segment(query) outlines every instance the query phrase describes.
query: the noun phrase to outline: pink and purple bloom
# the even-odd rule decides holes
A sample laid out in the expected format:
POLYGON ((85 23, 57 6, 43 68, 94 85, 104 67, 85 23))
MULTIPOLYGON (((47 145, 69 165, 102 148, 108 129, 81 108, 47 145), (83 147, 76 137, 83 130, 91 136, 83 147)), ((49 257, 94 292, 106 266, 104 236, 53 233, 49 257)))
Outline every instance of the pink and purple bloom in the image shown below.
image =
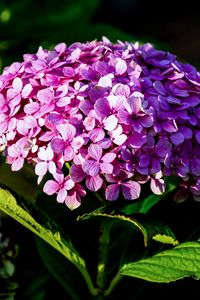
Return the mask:
POLYGON ((51 52, 40 47, 37 53, 24 55, 24 61, 5 68, 0 78, 0 148, 14 172, 20 170, 26 161, 34 165, 39 184, 45 179, 47 173, 53 177, 44 183, 43 191, 49 195, 55 194, 59 203, 64 203, 71 209, 77 208, 88 190, 95 192, 101 189, 107 201, 114 201, 122 196, 127 200, 134 200, 140 197, 141 185, 148 182, 153 193, 160 194, 165 190, 164 176, 176 175, 181 179, 180 191, 177 195, 178 201, 190 192, 194 195, 194 199, 199 200, 200 188, 200 74, 194 67, 178 62, 173 54, 158 50, 149 44, 140 45, 127 42, 119 42, 113 45, 107 38, 102 41, 95 41, 67 46, 64 43, 57 45, 51 52), (143 181, 138 179, 144 177, 143 181))

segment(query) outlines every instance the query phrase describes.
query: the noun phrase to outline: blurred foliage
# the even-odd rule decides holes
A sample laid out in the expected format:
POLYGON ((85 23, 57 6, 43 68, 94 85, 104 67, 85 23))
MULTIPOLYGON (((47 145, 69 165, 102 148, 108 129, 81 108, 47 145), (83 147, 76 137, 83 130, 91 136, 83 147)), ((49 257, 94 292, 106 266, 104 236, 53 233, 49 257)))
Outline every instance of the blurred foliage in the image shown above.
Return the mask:
POLYGON ((14 300, 14 298, 18 284, 14 282, 13 281, 13 276, 15 271, 15 267, 14 260, 16 257, 18 253, 18 245, 15 244, 11 239, 4 235, 3 234, 1 228, 1 222, 3 222, 4 221, 0 219, 0 300, 14 300))
POLYGON ((101 39, 104 35, 113 40, 121 39, 124 40, 131 39, 130 35, 108 24, 102 23, 94 23, 93 18, 102 0, 65 0, 61 1, 51 0, 0 0, 0 69, 7 65, 8 65, 17 60, 21 61, 23 53, 31 52, 35 52, 40 45, 46 48, 50 48, 57 43, 65 42, 69 45, 71 43, 77 41, 85 41, 95 39, 101 39))

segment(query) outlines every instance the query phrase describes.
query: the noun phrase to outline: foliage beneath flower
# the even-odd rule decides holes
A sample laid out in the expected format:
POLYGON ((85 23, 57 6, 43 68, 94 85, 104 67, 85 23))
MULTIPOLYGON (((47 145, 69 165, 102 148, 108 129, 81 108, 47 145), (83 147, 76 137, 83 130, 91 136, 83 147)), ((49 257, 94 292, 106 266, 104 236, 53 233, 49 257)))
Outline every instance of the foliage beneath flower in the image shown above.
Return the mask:
POLYGON ((143 236, 144 241, 144 245, 146 248, 151 240, 151 239, 164 243, 168 244, 177 245, 178 243, 174 235, 168 226, 161 224, 161 222, 158 224, 154 224, 154 221, 150 222, 148 222, 144 220, 140 220, 140 216, 132 217, 127 217, 123 215, 110 214, 98 212, 99 211, 93 211, 95 212, 85 214, 81 216, 78 217, 78 221, 85 220, 96 219, 101 221, 103 220, 106 222, 110 222, 113 226, 115 223, 130 227, 133 230, 138 230, 143 236), (159 233, 162 232, 162 234, 159 233))
MULTIPOLYGON (((173 233, 168 226, 159 221, 151 220, 146 216, 138 214, 130 217, 112 213, 105 213, 102 208, 90 213, 86 213, 78 218, 81 222, 74 222, 69 229, 67 226, 59 228, 45 215, 33 205, 28 209, 28 203, 22 199, 21 202, 26 209, 21 207, 10 193, 1 189, 0 194, 0 208, 23 225, 40 237, 41 239, 36 239, 38 250, 45 264, 52 275, 61 285, 67 293, 73 299, 78 299, 77 296, 83 293, 88 297, 100 295, 109 297, 115 287, 122 279, 125 280, 127 276, 155 282, 170 282, 188 276, 199 278, 199 265, 198 263, 200 255, 198 242, 191 242, 181 243, 178 247, 171 248, 178 243, 173 233), (106 263, 102 256, 98 269, 97 278, 103 269, 103 277, 97 280, 97 283, 104 279, 108 279, 107 283, 102 290, 94 284, 90 277, 96 264, 96 256, 97 246, 91 238, 96 232, 96 225, 99 221, 106 230, 103 235, 100 231, 99 246, 107 256, 106 263), (85 261, 82 257, 83 252, 88 254, 86 256, 90 258, 88 262, 90 266, 88 273, 85 261), (74 248, 80 247, 81 244, 81 254, 74 248), (141 242, 141 235, 145 243, 145 249, 141 242), (78 279, 80 286, 75 285, 78 279), (81 243, 83 237, 86 244, 81 243), (65 234, 62 232, 65 227, 65 234), (76 247, 72 246, 75 242, 76 247), (37 215, 36 219, 33 215, 37 215), (72 233, 72 226, 74 230, 72 233)), ((36 286, 32 289, 39 292, 42 288, 42 296, 45 293, 41 286, 36 286)), ((46 284, 48 277, 44 277, 42 281, 38 279, 41 285, 46 284)), ((73 213, 68 210, 70 222, 73 222, 73 213)))
POLYGON ((0 224, 0 299, 9 300, 14 300, 17 288, 18 288, 18 284, 15 282, 13 282, 13 279, 15 271, 15 264, 14 260, 15 260, 18 254, 18 245, 17 245, 8 237, 3 233, 2 232, 2 224, 0 224))
POLYGON ((41 238, 43 239, 59 252, 60 252, 71 262, 80 266, 80 267, 84 267, 85 263, 76 251, 74 250, 72 245, 66 241, 62 241, 62 238, 59 231, 55 231, 55 228, 53 231, 49 228, 47 229, 36 221, 28 212, 18 205, 16 200, 9 191, 4 190, 0 188, 0 204, 1 210, 10 216, 26 227, 41 238))
POLYGON ((178 245, 178 241, 171 237, 167 236, 163 234, 158 234, 152 237, 152 239, 154 239, 156 241, 167 244, 170 244, 174 246, 178 245))
POLYGON ((123 266, 121 273, 122 275, 131 276, 144 279, 150 281, 165 282, 165 283, 183 278, 187 276, 191 276, 197 279, 200 279, 200 268, 199 264, 200 246, 199 242, 186 242, 170 250, 167 250, 157 254, 155 256, 141 260, 138 262, 134 262, 123 266))

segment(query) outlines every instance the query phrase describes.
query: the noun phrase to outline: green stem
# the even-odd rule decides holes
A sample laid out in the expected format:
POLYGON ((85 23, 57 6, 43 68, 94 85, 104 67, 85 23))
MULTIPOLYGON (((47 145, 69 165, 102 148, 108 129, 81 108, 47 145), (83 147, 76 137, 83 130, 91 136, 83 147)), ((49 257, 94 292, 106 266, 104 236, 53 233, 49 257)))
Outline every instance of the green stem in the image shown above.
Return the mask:
POLYGON ((70 166, 69 162, 65 162, 65 165, 68 170, 70 170, 71 166, 70 166))
POLYGON ((85 281, 90 292, 92 296, 96 297, 98 294, 98 289, 94 287, 94 285, 88 272, 87 268, 85 266, 84 268, 78 265, 77 266, 77 267, 81 273, 85 281))
POLYGON ((107 276, 106 275, 106 269, 108 261, 109 248, 110 238, 110 231, 111 225, 112 223, 103 221, 100 226, 99 248, 99 253, 97 269, 97 278, 96 282, 99 289, 100 295, 102 292, 102 295, 105 288, 107 276))
POLYGON ((108 297, 112 292, 116 286, 123 277, 121 276, 119 272, 115 275, 115 276, 110 283, 110 284, 107 290, 105 290, 104 295, 106 297, 108 297))
POLYGON ((100 194, 96 192, 94 194, 99 201, 105 206, 105 200, 100 196, 102 195, 98 195, 100 194))

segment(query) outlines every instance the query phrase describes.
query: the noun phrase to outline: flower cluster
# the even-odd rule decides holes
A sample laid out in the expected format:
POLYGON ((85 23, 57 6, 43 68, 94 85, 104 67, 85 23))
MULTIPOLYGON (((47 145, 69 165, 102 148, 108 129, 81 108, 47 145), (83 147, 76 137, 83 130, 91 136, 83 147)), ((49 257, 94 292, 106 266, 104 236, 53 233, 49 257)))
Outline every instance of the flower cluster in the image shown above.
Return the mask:
POLYGON ((187 192, 191 191, 197 201, 200 197, 200 74, 193 66, 178 62, 173 54, 155 49, 151 44, 142 45, 125 42, 113 44, 104 37, 102 41, 95 41, 84 43, 75 43, 68 47, 64 43, 58 44, 51 52, 40 47, 36 54, 26 54, 22 63, 16 62, 5 68, 0 78, 0 148, 4 153, 13 171, 21 169, 25 161, 34 164, 39 184, 47 172, 53 177, 44 184, 43 191, 49 195, 56 194, 58 203, 65 203, 71 209, 78 207, 87 189, 91 191, 105 190, 105 198, 112 201, 117 199, 120 193, 128 200, 137 199, 140 195, 141 185, 149 180, 151 189, 156 195, 165 191, 163 176, 177 175, 181 178, 181 189, 187 192))

